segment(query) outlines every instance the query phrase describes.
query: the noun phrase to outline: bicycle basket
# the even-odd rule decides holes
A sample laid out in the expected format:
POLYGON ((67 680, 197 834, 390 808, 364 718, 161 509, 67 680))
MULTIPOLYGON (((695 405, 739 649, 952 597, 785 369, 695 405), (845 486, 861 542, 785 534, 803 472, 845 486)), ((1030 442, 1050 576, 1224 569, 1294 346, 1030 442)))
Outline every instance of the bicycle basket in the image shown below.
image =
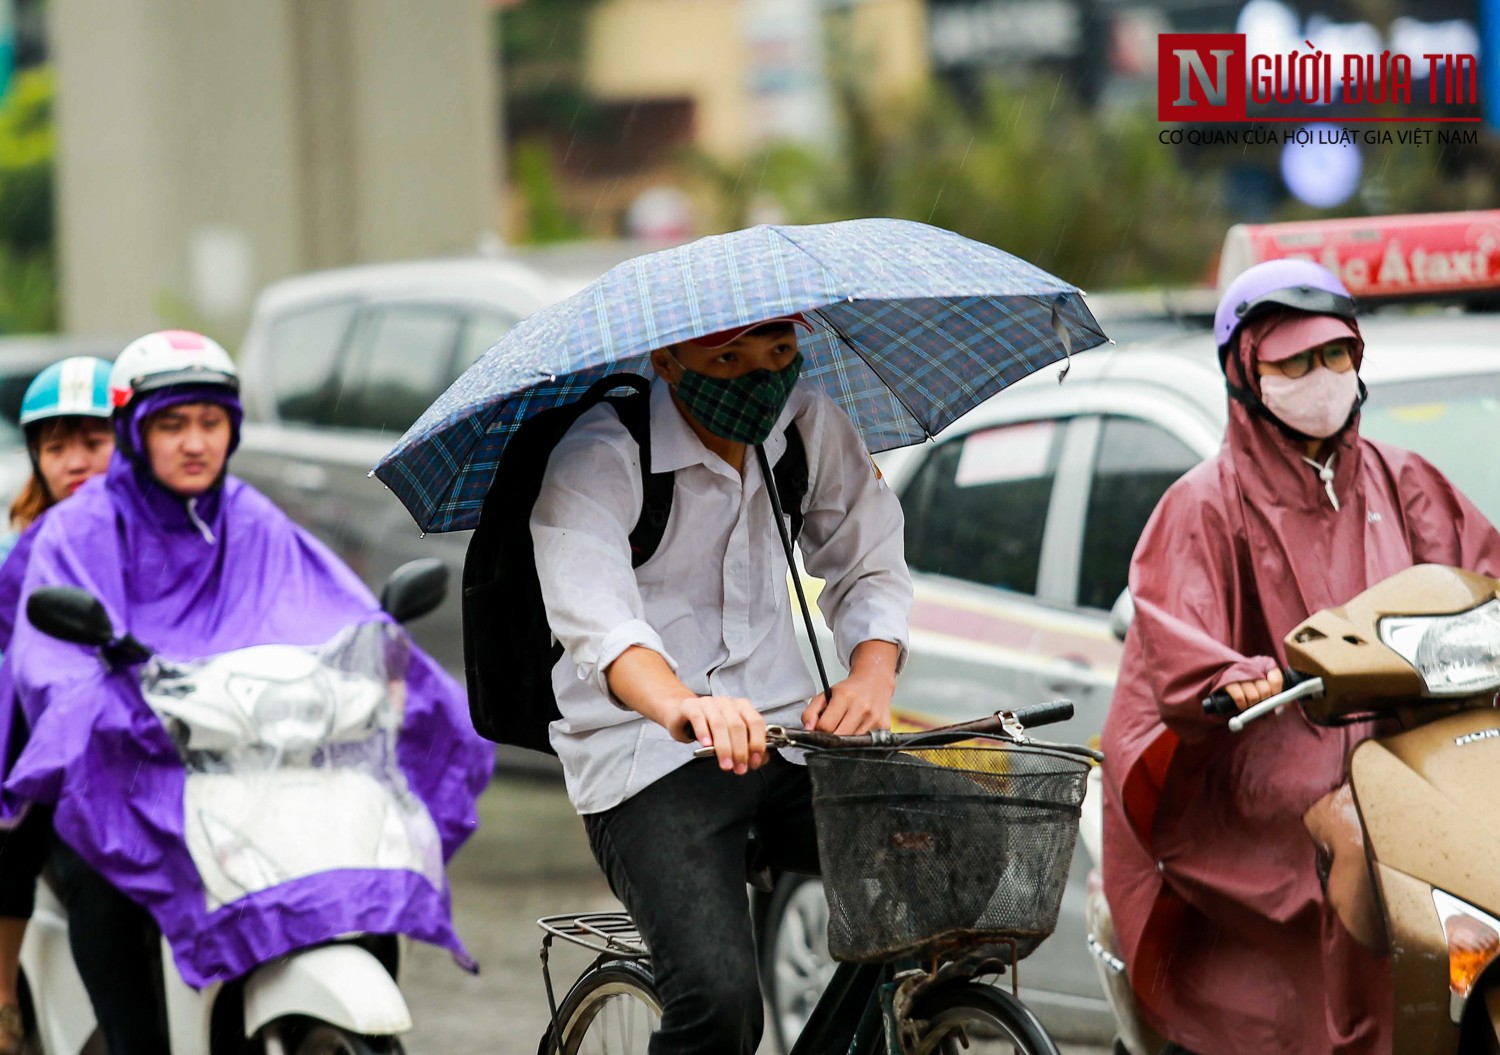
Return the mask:
POLYGON ((820 854, 830 911, 829 948, 836 960, 878 962, 941 956, 953 950, 1014 941, 1017 960, 1030 954, 1054 930, 1074 848, 1089 764, 1081 759, 1032 747, 991 745, 910 748, 902 751, 813 752, 808 757, 820 854))

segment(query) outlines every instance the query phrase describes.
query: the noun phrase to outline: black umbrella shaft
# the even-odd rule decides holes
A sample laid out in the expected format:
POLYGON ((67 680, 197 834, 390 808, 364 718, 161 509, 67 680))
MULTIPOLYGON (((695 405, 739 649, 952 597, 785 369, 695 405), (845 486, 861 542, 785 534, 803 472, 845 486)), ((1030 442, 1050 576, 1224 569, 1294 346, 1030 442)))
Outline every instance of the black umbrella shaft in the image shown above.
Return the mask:
POLYGON ((786 528, 782 507, 770 464, 762 446, 757 443, 755 447, 759 465, 771 504, 775 521, 782 544, 810 643, 826 705, 831 699, 831 691, 813 623, 795 562, 792 542, 786 528))

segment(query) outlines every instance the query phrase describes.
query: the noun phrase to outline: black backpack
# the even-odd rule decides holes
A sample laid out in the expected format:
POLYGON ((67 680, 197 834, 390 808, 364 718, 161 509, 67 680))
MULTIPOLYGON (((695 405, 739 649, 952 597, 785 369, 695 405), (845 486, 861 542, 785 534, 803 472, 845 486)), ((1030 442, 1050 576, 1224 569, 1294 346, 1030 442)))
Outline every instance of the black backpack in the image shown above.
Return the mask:
MULTIPOLYGON (((579 417, 601 401, 610 404, 640 448, 643 495, 642 510, 630 535, 633 568, 641 566, 657 552, 673 507, 674 474, 651 472, 649 385, 643 376, 613 374, 593 384, 579 400, 542 411, 522 424, 506 445, 483 505, 480 522, 468 546, 463 573, 463 644, 471 720, 477 732, 489 740, 551 753, 547 725, 560 717, 550 679, 562 651, 547 623, 536 568, 529 521, 552 450, 579 417), (610 394, 621 387, 632 390, 629 395, 610 394)), ((809 486, 805 447, 794 424, 785 430, 786 450, 773 469, 773 479, 791 523, 793 541, 802 526, 802 503, 809 486)))

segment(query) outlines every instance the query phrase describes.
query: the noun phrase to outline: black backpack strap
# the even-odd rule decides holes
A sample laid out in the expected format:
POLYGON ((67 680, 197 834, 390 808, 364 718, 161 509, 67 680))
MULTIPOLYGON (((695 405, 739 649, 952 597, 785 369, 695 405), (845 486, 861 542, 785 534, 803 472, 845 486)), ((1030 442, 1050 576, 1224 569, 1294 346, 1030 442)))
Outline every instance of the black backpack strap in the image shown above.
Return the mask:
POLYGON ((799 537, 803 524, 803 504, 810 487, 810 476, 805 447, 797 425, 793 420, 783 432, 786 443, 784 451, 773 467, 772 476, 784 511, 790 521, 790 537, 794 543, 799 537))
POLYGON ((674 493, 674 474, 670 472, 655 473, 651 469, 650 403, 649 392, 639 392, 634 395, 609 400, 623 424, 639 447, 643 500, 640 514, 629 536, 633 567, 640 567, 654 555, 663 539, 672 508, 674 493))

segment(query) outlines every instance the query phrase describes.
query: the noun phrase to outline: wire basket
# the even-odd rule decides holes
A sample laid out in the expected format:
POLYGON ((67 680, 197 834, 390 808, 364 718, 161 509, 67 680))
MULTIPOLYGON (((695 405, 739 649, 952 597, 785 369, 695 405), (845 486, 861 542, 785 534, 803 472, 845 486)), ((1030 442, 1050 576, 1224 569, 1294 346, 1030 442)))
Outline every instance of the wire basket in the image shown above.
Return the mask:
POLYGON ((836 959, 858 963, 940 957, 959 949, 1014 943, 1015 959, 1027 956, 1054 930, 1076 840, 1088 766, 1082 759, 1038 748, 988 744, 883 751, 817 752, 808 755, 820 854, 830 909, 829 950, 836 959))

